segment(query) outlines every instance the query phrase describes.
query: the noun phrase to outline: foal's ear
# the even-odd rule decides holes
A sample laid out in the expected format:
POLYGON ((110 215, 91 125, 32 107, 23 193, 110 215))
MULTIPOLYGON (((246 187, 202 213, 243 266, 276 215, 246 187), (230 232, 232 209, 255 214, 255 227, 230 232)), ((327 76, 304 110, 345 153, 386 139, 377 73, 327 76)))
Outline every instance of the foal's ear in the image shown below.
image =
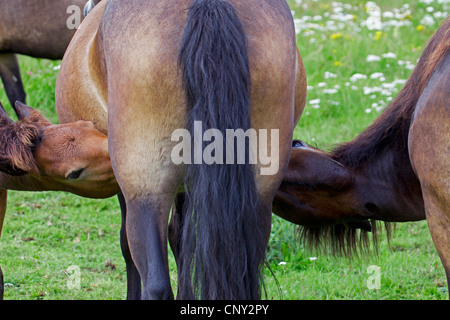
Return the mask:
POLYGON ((351 171, 338 162, 329 157, 326 153, 304 148, 293 148, 291 154, 290 160, 287 172, 282 182, 292 183, 300 187, 304 187, 310 189, 325 189, 337 191, 349 188, 353 183, 353 175, 351 171))
POLYGON ((17 115, 19 120, 23 121, 27 120, 27 121, 39 123, 43 125, 49 125, 52 123, 46 119, 40 112, 25 104, 19 101, 15 101, 14 109, 17 115))

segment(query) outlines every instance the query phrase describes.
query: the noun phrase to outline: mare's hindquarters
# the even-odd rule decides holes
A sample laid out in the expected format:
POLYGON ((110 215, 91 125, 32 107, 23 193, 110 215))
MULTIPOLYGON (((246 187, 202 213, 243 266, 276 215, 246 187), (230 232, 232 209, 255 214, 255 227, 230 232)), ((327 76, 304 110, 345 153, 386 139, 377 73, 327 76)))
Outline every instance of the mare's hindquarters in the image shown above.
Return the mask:
POLYGON ((167 226, 170 208, 180 185, 186 182, 190 193, 188 210, 190 219, 184 237, 190 247, 181 246, 182 251, 193 253, 193 260, 182 258, 181 271, 184 277, 180 284, 182 298, 196 297, 222 299, 250 299, 259 297, 261 268, 270 230, 272 200, 287 167, 294 124, 294 102, 297 55, 292 17, 285 1, 195 1, 189 14, 192 24, 186 23, 190 1, 153 1, 133 0, 125 4, 118 1, 109 1, 101 24, 99 37, 103 38, 105 63, 107 71, 109 148, 116 177, 126 200, 127 214, 126 229, 130 251, 143 282, 142 298, 172 298, 168 272, 167 249, 167 226), (192 133, 192 122, 201 121, 205 129, 231 130, 253 128, 257 134, 258 161, 256 165, 245 164, 241 165, 211 165, 201 164, 175 165, 171 155, 176 142, 171 141, 174 130, 188 128, 192 133), (189 40, 183 48, 187 50, 192 41, 198 41, 198 45, 180 55, 184 71, 180 72, 178 56, 183 42, 183 29, 185 33, 184 41, 191 36, 199 38, 189 40), (200 24, 209 23, 208 28, 199 33, 195 21, 200 24), (264 168, 266 175, 260 174, 264 168))

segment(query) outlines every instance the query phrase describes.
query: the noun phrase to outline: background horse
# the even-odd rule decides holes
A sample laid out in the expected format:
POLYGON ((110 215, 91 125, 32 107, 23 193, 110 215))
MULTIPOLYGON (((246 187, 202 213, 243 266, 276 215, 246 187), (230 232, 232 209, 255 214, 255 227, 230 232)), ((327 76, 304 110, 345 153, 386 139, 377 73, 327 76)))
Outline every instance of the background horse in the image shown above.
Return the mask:
POLYGON ((122 204, 126 209, 126 227, 122 233, 129 241, 122 241, 136 266, 143 284, 143 298, 172 298, 167 263, 167 227, 170 209, 177 194, 185 184, 187 200, 184 206, 187 213, 183 233, 177 239, 182 241, 179 268, 179 298, 257 298, 260 294, 261 268, 270 229, 272 200, 286 169, 291 147, 290 138, 305 104, 306 84, 303 66, 296 47, 292 17, 285 1, 173 1, 135 1, 101 1, 87 17, 68 48, 57 80, 56 101, 59 119, 65 123, 85 118, 94 121, 98 129, 108 134, 110 153, 115 174, 123 194, 122 204), (279 129, 279 172, 272 176, 260 176, 261 162, 256 165, 174 165, 170 156, 175 143, 170 138, 175 129, 186 128, 193 134, 192 127, 196 120, 202 121, 206 129, 279 129))
POLYGON ((414 71, 400 93, 377 120, 359 136, 329 153, 311 147, 300 141, 294 141, 288 170, 274 201, 274 212, 292 222, 303 226, 303 236, 317 245, 326 238, 331 238, 333 250, 348 253, 356 249, 356 227, 369 232, 376 225, 368 220, 395 222, 427 220, 432 237, 450 282, 450 191, 448 184, 450 177, 450 151, 449 147, 450 125, 450 102, 449 98, 450 76, 450 18, 447 18, 428 43, 414 71))
POLYGON ((13 109, 15 101, 25 102, 26 95, 23 86, 16 54, 22 54, 37 58, 55 59, 62 59, 65 51, 76 30, 75 28, 69 28, 67 23, 72 13, 67 13, 69 6, 76 5, 80 10, 79 22, 83 19, 82 10, 87 0, 0 0, 0 74, 9 100, 13 109))

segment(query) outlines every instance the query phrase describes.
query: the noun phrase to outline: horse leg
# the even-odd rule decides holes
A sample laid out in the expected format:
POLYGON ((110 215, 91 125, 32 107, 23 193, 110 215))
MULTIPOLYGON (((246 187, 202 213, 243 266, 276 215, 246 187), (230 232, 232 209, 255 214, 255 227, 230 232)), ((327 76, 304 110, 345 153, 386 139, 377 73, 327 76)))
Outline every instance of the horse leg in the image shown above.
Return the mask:
POLYGON ((168 264, 167 241, 167 226, 168 215, 173 196, 165 195, 153 195, 155 194, 139 199, 127 200, 127 220, 126 227, 131 254, 135 262, 143 283, 142 299, 173 299, 173 295, 170 283, 168 264))
POLYGON ((130 251, 128 243, 126 228, 126 202, 121 192, 118 197, 121 209, 122 224, 120 231, 120 241, 122 253, 126 264, 127 278, 127 300, 139 300, 141 297, 141 280, 137 269, 133 261, 130 251))
MULTIPOLYGON (((156 121, 157 117, 152 115, 142 116, 142 112, 135 111, 131 115, 137 118, 131 121, 124 116, 109 117, 109 131, 108 136, 111 159, 115 175, 126 202, 126 219, 125 230, 132 259, 139 273, 142 283, 141 299, 173 299, 173 295, 170 282, 168 262, 168 225, 170 210, 176 195, 176 191, 182 182, 183 167, 173 165, 171 158, 172 144, 166 144, 160 134, 171 137, 172 128, 165 128, 160 124, 151 125, 146 122, 156 121), (138 133, 132 131, 142 128, 152 128, 152 125, 156 130, 143 130, 138 133), (163 129, 171 130, 167 132, 163 129)), ((109 99, 110 113, 114 113, 117 107, 114 99, 109 99)), ((137 108, 138 104, 136 102, 133 107, 137 108)))
MULTIPOLYGON (((428 130, 426 135, 410 135, 410 153, 413 165, 421 183, 427 222, 434 244, 437 250, 446 273, 448 287, 450 287, 450 213, 448 209, 450 206, 450 191, 448 188, 448 175, 444 174, 448 171, 448 154, 446 155, 444 150, 440 148, 436 148, 436 143, 429 143, 429 141, 438 141, 438 138, 434 139, 432 130, 428 130)), ((442 136, 443 140, 448 138, 442 136)))
POLYGON ((181 248, 180 238, 182 230, 181 230, 183 223, 183 207, 185 200, 185 193, 179 193, 176 197, 172 210, 172 214, 169 226, 169 242, 170 246, 175 258, 178 267, 179 261, 179 255, 181 248))
MULTIPOLYGON (((128 242, 128 249, 142 281, 142 299, 174 299, 170 283, 168 260, 168 223, 170 211, 178 187, 183 179, 169 164, 171 154, 165 150, 159 152, 159 142, 151 142, 137 146, 138 141, 133 140, 116 144, 116 139, 124 137, 122 135, 116 136, 117 132, 111 129, 109 136, 111 146, 110 150, 111 158, 115 174, 126 203, 126 216, 125 231, 128 242), (156 150, 149 150, 151 145, 155 145, 156 150), (167 160, 163 155, 170 158, 167 160)), ((150 136, 147 141, 151 141, 150 136)))
POLYGON ((450 208, 450 193, 447 186, 444 185, 444 190, 441 192, 437 191, 443 189, 435 189, 436 186, 424 187, 423 191, 427 221, 433 241, 437 250, 445 270, 446 274, 448 287, 450 288, 450 246, 449 248, 450 240, 450 213, 447 208, 450 208), (441 193, 446 193, 445 196, 441 193))
MULTIPOLYGON (((0 189, 0 238, 2 232, 3 222, 5 217, 7 204, 7 190, 4 190, 0 189)), ((0 268, 0 300, 3 300, 4 292, 4 284, 3 275, 1 267, 0 268)))
POLYGON ((1 237, 4 219, 5 219, 7 204, 7 190, 0 189, 0 237, 1 237))
MULTIPOLYGON (((180 265, 181 261, 179 256, 181 249, 181 243, 182 227, 184 223, 183 218, 183 208, 185 201, 185 193, 180 193, 176 196, 172 211, 171 219, 169 225, 169 243, 175 259, 177 265, 177 269, 181 271, 180 265)), ((178 289, 177 299, 181 299, 180 291, 178 289)))
POLYGON ((26 96, 23 86, 20 73, 19 65, 15 54, 0 54, 0 76, 2 79, 5 89, 7 95, 11 105, 14 109, 15 102, 18 101, 25 102, 26 96))

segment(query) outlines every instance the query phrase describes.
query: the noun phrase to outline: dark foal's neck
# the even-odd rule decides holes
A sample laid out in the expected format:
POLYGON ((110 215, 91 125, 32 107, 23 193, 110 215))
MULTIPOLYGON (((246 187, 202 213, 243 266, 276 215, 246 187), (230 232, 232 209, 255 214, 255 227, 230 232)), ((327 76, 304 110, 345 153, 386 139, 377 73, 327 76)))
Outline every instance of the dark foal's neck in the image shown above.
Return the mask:
POLYGON ((420 183, 414 172, 410 162, 406 139, 401 139, 396 141, 386 141, 385 147, 379 149, 375 152, 369 155, 355 166, 355 164, 347 163, 341 159, 338 160, 345 165, 350 167, 355 174, 356 191, 358 195, 364 214, 369 214, 369 218, 390 222, 415 221, 425 219, 424 206, 420 183))

